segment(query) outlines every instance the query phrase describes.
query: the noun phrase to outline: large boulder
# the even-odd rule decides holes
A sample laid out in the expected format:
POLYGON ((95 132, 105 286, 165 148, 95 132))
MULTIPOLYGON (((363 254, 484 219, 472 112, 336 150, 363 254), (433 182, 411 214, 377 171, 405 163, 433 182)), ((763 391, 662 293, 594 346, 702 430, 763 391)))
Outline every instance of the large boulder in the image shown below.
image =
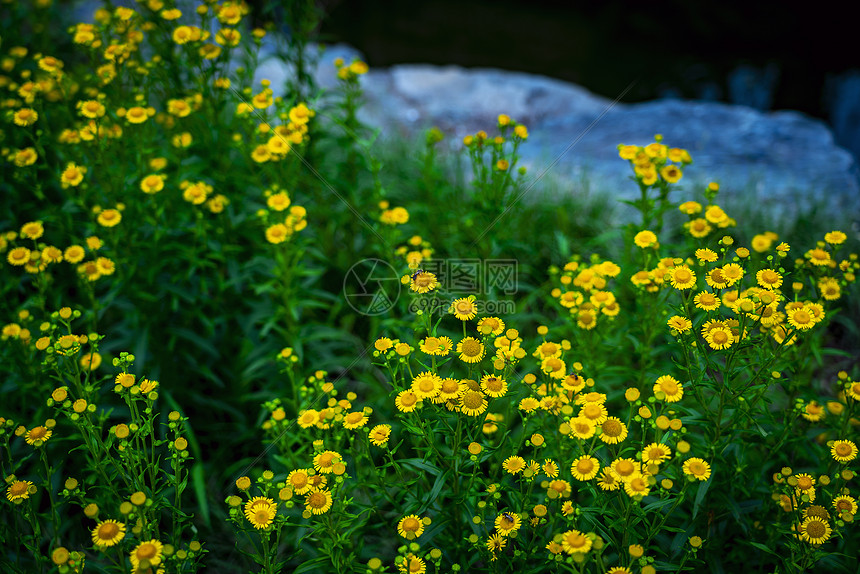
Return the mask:
POLYGON ((668 145, 689 149, 694 161, 683 181, 688 189, 714 181, 720 182, 723 196, 772 205, 777 211, 802 209, 816 205, 860 217, 860 188, 857 165, 851 153, 835 144, 831 130, 822 122, 793 111, 761 112, 749 107, 708 102, 667 99, 635 104, 625 104, 597 96, 578 86, 541 76, 490 69, 466 69, 454 66, 402 65, 370 72, 363 80, 366 96, 364 118, 387 134, 413 136, 429 126, 437 126, 451 136, 451 143, 458 146, 461 137, 482 128, 493 134, 497 115, 504 112, 529 127, 529 141, 521 149, 522 161, 535 177, 551 166, 553 175, 571 180, 571 192, 577 192, 576 183, 586 178, 592 191, 604 190, 626 199, 637 195, 637 188, 629 179, 630 171, 617 154, 618 143, 646 145, 660 132, 668 145))

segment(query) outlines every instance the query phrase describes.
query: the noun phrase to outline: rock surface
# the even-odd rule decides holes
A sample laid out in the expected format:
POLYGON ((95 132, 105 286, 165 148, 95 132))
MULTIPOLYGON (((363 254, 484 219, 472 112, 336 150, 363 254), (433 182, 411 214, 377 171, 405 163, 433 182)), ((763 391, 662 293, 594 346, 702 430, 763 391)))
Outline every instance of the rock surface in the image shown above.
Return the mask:
MULTIPOLYGON (((694 161, 683 178, 686 196, 697 196, 696 188, 714 180, 720 183, 722 196, 742 203, 747 200, 770 205, 778 212, 792 212, 816 205, 860 219, 860 170, 851 153, 837 145, 826 123, 792 111, 762 112, 750 107, 718 103, 667 99, 635 104, 617 103, 569 83, 537 75, 491 69, 473 69, 418 64, 371 70, 362 80, 366 101, 361 115, 366 122, 381 129, 381 136, 418 138, 423 130, 436 125, 446 133, 448 145, 458 147, 463 136, 481 129, 493 134, 498 114, 505 113, 529 127, 529 141, 520 148, 522 163, 534 178, 546 171, 566 182, 571 193, 578 193, 584 175, 589 181, 591 191, 605 191, 622 198, 633 198, 639 191, 629 179, 630 171, 617 154, 618 143, 645 145, 659 132, 668 145, 689 149, 694 161)), ((331 46, 320 58, 316 78, 322 88, 334 86, 333 61, 336 56, 348 61, 361 55, 347 46, 331 46)), ((275 86, 288 73, 272 59, 264 62, 259 75, 270 78, 275 86)))
POLYGON ((577 181, 584 172, 589 175, 593 187, 631 198, 638 190, 628 179, 629 171, 617 154, 618 143, 645 145, 659 132, 668 145, 687 148, 695 161, 687 170, 687 186, 715 181, 720 182, 724 196, 751 195, 756 201, 777 204, 788 202, 823 203, 835 210, 851 210, 860 217, 860 190, 858 168, 852 155, 835 144, 832 133, 823 122, 789 111, 764 113, 748 107, 709 102, 662 100, 636 104, 621 104, 592 94, 577 86, 540 76, 496 70, 404 64, 387 70, 373 70, 364 81, 367 96, 366 119, 381 128, 409 135, 432 125, 440 126, 457 145, 462 136, 482 128, 492 134, 498 113, 506 113, 529 127, 529 142, 521 148, 523 162, 529 165, 532 174, 539 173, 558 159, 552 169, 557 175, 577 181))

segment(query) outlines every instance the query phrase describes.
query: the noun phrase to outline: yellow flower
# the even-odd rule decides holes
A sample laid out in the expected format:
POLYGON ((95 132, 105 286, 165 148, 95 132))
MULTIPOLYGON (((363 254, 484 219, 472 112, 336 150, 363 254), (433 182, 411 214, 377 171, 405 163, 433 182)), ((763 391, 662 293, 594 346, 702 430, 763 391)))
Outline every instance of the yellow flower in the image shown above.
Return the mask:
POLYGON ((412 275, 410 285, 411 290, 422 294, 426 293, 438 287, 439 283, 435 275, 435 274, 425 271, 419 271, 412 275))
POLYGON ((33 108, 22 108, 13 113, 13 121, 16 125, 24 127, 33 125, 38 119, 39 115, 33 108))
POLYGON ((495 518, 494 525, 498 534, 505 537, 518 530, 521 525, 521 518, 518 513, 502 512, 495 518))
POLYGON ((837 280, 831 277, 826 277, 818 281, 818 289, 824 299, 831 301, 837 300, 841 298, 841 287, 837 280))
POLYGON ((730 329, 725 326, 717 326, 709 330, 705 336, 706 341, 711 348, 716 350, 727 349, 734 343, 734 338, 730 329))
POLYGON ((677 334, 682 333, 686 333, 690 331, 692 327, 692 322, 687 318, 680 316, 675 315, 667 321, 667 325, 677 334))
POLYGON ((832 536, 832 530, 826 519, 815 516, 810 516, 805 518, 799 528, 802 539, 810 544, 817 545, 824 543, 832 536))
POLYGON ((706 219, 702 218, 697 218, 685 224, 685 226, 693 237, 698 238, 705 238, 713 229, 706 219))
POLYGON ((38 158, 35 149, 31 147, 16 150, 13 155, 15 165, 19 167, 26 167, 34 164, 38 158))
POLYGON ((786 308, 786 313, 789 324, 796 329, 802 330, 803 331, 811 329, 818 322, 807 306, 801 306, 803 307, 786 308))
POLYGON ((812 264, 816 266, 824 266, 828 265, 831 259, 829 252, 824 249, 820 248, 816 248, 806 252, 805 257, 810 260, 808 261, 812 264))
POLYGON ((29 445, 40 446, 50 439, 53 433, 52 431, 44 426, 38 426, 27 431, 25 435, 25 440, 29 445))
POLYGON ((104 209, 98 215, 97 220, 98 224, 104 227, 113 227, 117 225, 121 222, 122 218, 121 212, 116 209, 104 209))
MULTIPOLYGON (((577 418, 583 418, 591 422, 595 425, 600 425, 608 418, 608 410, 602 402, 588 401, 582 405, 577 418)), ((572 419, 572 423, 576 421, 576 419, 572 419)))
POLYGON ((542 361, 541 366, 542 372, 549 374, 551 378, 558 379, 564 379, 566 375, 566 366, 564 362, 557 357, 548 357, 542 361))
POLYGON ((838 462, 849 462, 855 459, 858 454, 858 448, 854 442, 846 440, 837 440, 832 443, 831 452, 832 457, 838 462))
POLYGON ((847 235, 841 231, 832 231, 824 235, 824 241, 832 245, 838 245, 843 243, 847 240, 847 235))
POLYGON ((398 565, 398 569, 401 573, 408 574, 426 574, 426 565, 423 559, 409 552, 398 565))
POLYGON ((679 210, 683 213, 689 215, 694 215, 702 212, 702 205, 695 201, 688 201, 679 205, 679 210))
POLYGON ((480 383, 482 391, 488 396, 496 398, 503 396, 507 393, 508 387, 507 383, 505 379, 492 374, 488 374, 483 376, 480 383))
POLYGON ((332 505, 333 501, 332 495, 330 491, 325 489, 311 491, 306 498, 305 509, 315 515, 320 515, 329 511, 332 505))
POLYGON ((664 400, 669 403, 678 402, 683 396, 683 387, 679 381, 673 377, 668 375, 663 375, 657 379, 653 387, 653 391, 658 400, 664 400))
POLYGON ((757 272, 756 277, 758 284, 765 289, 778 289, 783 283, 783 277, 777 271, 770 269, 763 269, 757 272))
POLYGON ((122 541, 126 533, 126 525, 114 520, 106 520, 100 522, 92 531, 92 540, 95 545, 101 547, 110 547, 115 545, 122 541))
POLYGON ((34 484, 30 481, 14 480, 7 488, 7 499, 12 502, 27 499, 35 490, 34 484))
POLYGON ((637 233, 634 238, 634 243, 639 247, 644 249, 650 247, 655 246, 658 241, 656 234, 648 230, 644 230, 637 233))
POLYGON ((416 515, 407 515, 398 522, 397 531, 399 535, 408 540, 413 540, 421 536, 424 530, 424 524, 420 517, 416 515))
POLYGON ((402 412, 412 412, 421 406, 421 402, 418 396, 411 390, 404 390, 399 393, 395 399, 395 405, 398 410, 402 412))
POLYGON ((79 166, 74 163, 70 162, 61 174, 61 183, 63 188, 74 187, 78 186, 83 180, 86 169, 85 167, 79 166))
POLYGON ((701 262, 707 263, 716 261, 718 259, 718 255, 712 249, 705 248, 695 250, 695 257, 701 262))
POLYGON ((675 183, 681 179, 683 174, 681 170, 677 166, 669 164, 660 169, 660 174, 664 180, 670 183, 675 183))
POLYGON ((474 296, 469 296, 471 297, 455 299, 450 306, 448 312, 454 314, 456 318, 462 321, 467 321, 473 319, 477 313, 477 307, 474 296))
POLYGON ((460 395, 458 405, 460 412, 467 416, 477 416, 485 412, 488 406, 488 402, 485 395, 481 392, 477 390, 467 389, 460 395))
POLYGON ((524 459, 518 456, 510 456, 504 461, 502 466, 505 471, 512 475, 515 475, 523 471, 526 465, 524 459))
POLYGON ((311 470, 299 469, 298 470, 294 470, 289 473, 286 480, 287 485, 292 488, 295 493, 301 495, 306 493, 311 490, 312 486, 310 479, 311 470))
POLYGON ((616 473, 610 467, 604 467, 601 472, 601 476, 598 480, 598 486, 605 491, 613 491, 621 488, 622 482, 616 473))
POLYGON ((812 401, 806 405, 802 413, 803 418, 809 421, 814 422, 821 420, 825 414, 824 408, 816 401, 812 401))
POLYGON ((329 450, 318 453, 313 460, 313 467, 320 473, 325 474, 329 474, 333 472, 335 465, 343 462, 341 455, 335 451, 327 451, 329 450))
POLYGON ((640 475, 632 477, 629 481, 624 481, 624 491, 632 498, 646 496, 649 494, 650 490, 648 483, 644 477, 640 475))
POLYGON ((368 436, 371 443, 376 446, 381 447, 386 446, 391 434, 391 429, 390 425, 384 424, 373 426, 368 436))
POLYGON ((253 498, 247 502, 244 509, 244 513, 248 521, 257 529, 264 529, 271 525, 277 513, 277 506, 273 499, 259 496, 253 498))
POLYGON ((477 328, 480 333, 485 334, 501 335, 505 328, 505 324, 502 319, 495 317, 484 317, 478 321, 477 328))
POLYGON ((588 536, 577 530, 570 530, 562 533, 562 540, 561 544, 564 551, 568 554, 583 554, 588 552, 592 547, 593 542, 588 536))
POLYGON ((16 247, 7 253, 7 261, 14 266, 22 266, 30 263, 31 251, 24 247, 16 247))
POLYGON ((854 517, 858 509, 857 501, 853 497, 846 495, 841 495, 834 498, 833 503, 834 509, 840 514, 849 514, 854 517))
POLYGON ((723 209, 716 205, 712 205, 705 209, 705 219, 710 223, 719 225, 726 222, 728 218, 727 214, 725 213, 723 209))
POLYGON ((151 539, 150 541, 142 542, 131 552, 130 557, 131 562, 134 568, 138 569, 142 560, 147 560, 150 566, 158 566, 161 562, 163 554, 163 546, 161 542, 155 539, 151 539))
POLYGON ((485 354, 485 347, 480 341, 472 337, 466 337, 457 344, 456 351, 459 355, 460 360, 467 363, 476 363, 481 361, 485 354))
POLYGON ((690 458, 684 462, 682 469, 685 475, 686 475, 700 481, 707 481, 711 474, 711 469, 709 464, 700 458, 690 458))
POLYGON ((712 293, 704 291, 697 294, 694 298, 694 303, 697 308, 708 311, 718 310, 722 302, 712 293))
POLYGON ((439 394, 442 384, 442 379, 437 374, 429 371, 420 374, 414 378, 411 384, 411 389, 420 400, 427 398, 433 398, 439 394))
POLYGON ((574 478, 581 481, 587 481, 592 479, 596 476, 600 469, 600 462, 595 458, 588 455, 582 455, 571 463, 571 472, 574 478))
POLYGON ((271 226, 266 229, 265 234, 267 241, 272 244, 279 244, 284 242, 290 235, 289 229, 282 222, 271 226))
POLYGON ((136 124, 141 124, 145 122, 149 117, 149 113, 148 109, 140 106, 135 106, 128 109, 125 114, 125 118, 129 123, 136 124))
POLYGON ((234 47, 238 45, 241 39, 241 34, 238 30, 230 28, 221 28, 216 34, 215 41, 219 44, 234 47))
POLYGON ((652 443, 643 449, 641 456, 643 464, 654 464, 659 465, 671 456, 671 450, 667 445, 659 443, 652 443))
POLYGON ((616 417, 608 417, 601 425, 602 432, 599 439, 608 444, 616 444, 621 442, 627 437, 628 431, 626 425, 621 420, 616 417))
POLYGON ((671 269, 669 271, 670 280, 673 287, 679 290, 684 290, 692 288, 696 283, 696 278, 695 273, 686 266, 679 266, 671 269))

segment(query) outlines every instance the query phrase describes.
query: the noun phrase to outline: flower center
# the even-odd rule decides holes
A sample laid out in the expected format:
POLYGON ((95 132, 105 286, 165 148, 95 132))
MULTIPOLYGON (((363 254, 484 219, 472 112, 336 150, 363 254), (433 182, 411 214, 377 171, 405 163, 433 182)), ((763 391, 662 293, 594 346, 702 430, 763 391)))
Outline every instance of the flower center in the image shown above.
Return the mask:
POLYGON ((819 520, 813 520, 807 524, 806 528, 806 532, 809 537, 815 539, 821 538, 825 535, 826 529, 823 523, 819 520))
POLYGON ((306 474, 302 473, 298 473, 293 475, 291 479, 290 478, 291 485, 297 488, 301 488, 305 486, 308 482, 308 478, 306 474))
POLYGON ((479 408, 483 403, 483 397, 480 392, 472 391, 468 391, 463 395, 462 399, 462 403, 466 408, 472 409, 479 408))
POLYGON ((155 545, 148 542, 141 545, 138 549, 136 553, 137 557, 141 559, 151 559, 158 555, 157 549, 155 545))
POLYGON ((469 339, 464 341, 462 347, 463 354, 467 356, 472 357, 477 356, 480 352, 480 344, 477 340, 469 339))
POLYGON ((584 535, 580 534, 575 534, 568 536, 567 542, 570 547, 575 548, 579 548, 584 546, 587 539, 584 535))
POLYGON ((620 435, 622 430, 620 422, 610 419, 603 423, 602 428, 604 434, 611 437, 616 437, 620 435))
POLYGON ((424 378, 419 381, 418 388, 423 392, 429 392, 433 390, 435 386, 433 380, 428 378, 424 378))
POLYGON ((118 524, 110 522, 102 524, 99 528, 98 533, 99 538, 103 540, 110 540, 114 538, 119 532, 119 528, 118 524))
POLYGON ((315 508, 321 508, 325 505, 326 499, 325 495, 319 492, 312 492, 309 497, 307 501, 309 505, 315 508))

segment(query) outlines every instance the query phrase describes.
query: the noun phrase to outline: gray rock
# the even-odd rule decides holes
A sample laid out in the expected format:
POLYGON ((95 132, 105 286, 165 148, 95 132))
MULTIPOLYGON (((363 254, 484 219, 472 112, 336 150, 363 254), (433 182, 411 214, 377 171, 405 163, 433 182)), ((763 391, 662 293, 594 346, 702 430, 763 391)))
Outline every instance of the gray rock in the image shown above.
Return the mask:
POLYGON ((645 145, 659 132, 667 145, 689 149, 694 161, 682 181, 692 198, 694 188, 717 180, 726 199, 770 204, 778 211, 792 211, 818 205, 860 218, 860 188, 857 165, 851 153, 837 145, 829 128, 822 122, 793 111, 762 112, 746 106, 697 101, 663 100, 634 104, 615 103, 572 84, 536 75, 490 69, 466 69, 454 66, 402 65, 383 70, 373 70, 363 79, 367 103, 363 112, 364 120, 383 129, 381 134, 415 136, 425 128, 436 125, 450 136, 449 141, 456 146, 463 135, 482 129, 493 134, 498 113, 505 113, 529 127, 529 141, 521 147, 521 160, 535 177, 552 164, 552 174, 574 182, 587 173, 593 189, 602 189, 623 198, 634 198, 639 190, 629 179, 630 171, 617 154, 618 143, 645 145))

